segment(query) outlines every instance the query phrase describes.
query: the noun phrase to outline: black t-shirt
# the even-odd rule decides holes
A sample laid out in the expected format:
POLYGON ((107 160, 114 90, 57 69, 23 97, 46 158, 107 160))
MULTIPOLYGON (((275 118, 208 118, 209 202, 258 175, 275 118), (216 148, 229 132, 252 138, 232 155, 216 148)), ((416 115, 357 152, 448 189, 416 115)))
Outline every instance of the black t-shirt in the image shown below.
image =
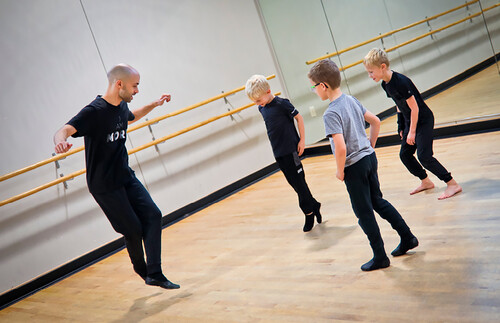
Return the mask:
POLYGON ((418 106, 419 110, 417 126, 417 132, 418 130, 418 125, 434 121, 434 117, 432 112, 426 104, 417 88, 409 78, 397 72, 393 72, 391 79, 388 83, 382 81, 382 87, 385 91, 388 97, 393 99, 404 117, 404 132, 406 133, 409 131, 411 118, 411 110, 406 101, 408 99, 412 96, 414 96, 418 106))
POLYGON ((125 145, 127 132, 128 122, 135 118, 133 114, 128 108, 127 103, 123 101, 117 106, 111 105, 100 96, 97 96, 97 98, 84 108, 66 124, 73 126, 78 131, 71 137, 77 137, 84 136, 88 188, 91 193, 100 193, 118 188, 133 177, 135 173, 129 168, 127 150, 125 145))
POLYGON ((275 96, 274 99, 268 104, 263 107, 261 106, 258 107, 259 111, 262 115, 267 129, 267 133, 272 147, 273 153, 275 157, 280 157, 297 151, 297 146, 300 139, 293 120, 295 116, 299 113, 290 102, 289 100, 275 96))

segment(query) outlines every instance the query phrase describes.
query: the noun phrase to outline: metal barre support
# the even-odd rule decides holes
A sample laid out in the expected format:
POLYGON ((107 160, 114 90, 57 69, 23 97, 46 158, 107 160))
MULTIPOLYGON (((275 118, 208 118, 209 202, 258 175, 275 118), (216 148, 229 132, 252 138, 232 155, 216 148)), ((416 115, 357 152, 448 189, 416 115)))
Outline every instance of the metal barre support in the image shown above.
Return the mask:
MULTIPOLYGON (((384 37, 380 37, 380 42, 381 40, 382 47, 384 51, 386 50, 384 42, 384 37)), ((383 34, 379 33, 380 36, 383 34)))
MULTIPOLYGON (((224 96, 224 103, 229 105, 230 107, 227 108, 227 111, 231 111, 231 109, 235 109, 234 108, 227 98, 229 96, 224 96)), ((237 120, 233 117, 232 113, 231 115, 228 116, 230 117, 232 121, 236 121, 237 120)), ((224 91, 222 91, 220 92, 224 94, 224 91)))
MULTIPOLYGON (((152 129, 151 124, 148 124, 147 127, 149 130, 153 141, 157 140, 156 139, 152 129)), ((158 146, 156 144, 154 146, 156 151, 158 152, 156 153, 160 153, 159 150, 158 146)), ((146 117, 145 121, 147 122, 148 120, 146 117)), ((157 121, 156 123, 152 123, 154 124, 158 123, 157 121)))
MULTIPOLYGON (((67 181, 64 181, 62 182, 65 190, 69 189, 68 188, 68 186, 67 181)), ((64 175, 62 172, 59 176, 60 178, 64 177, 64 175)))
MULTIPOLYGON (((432 32, 432 26, 430 25, 430 21, 428 20, 426 21, 428 28, 429 26, 429 30, 427 31, 432 32)), ((434 38, 433 34, 430 34, 431 39, 434 40, 434 38)), ((426 19, 428 19, 427 15, 425 18, 426 19)))
MULTIPOLYGON (((468 15, 470 18, 471 14, 469 11, 469 5, 466 1, 467 6, 466 4, 466 10, 468 13, 468 15)), ((472 18, 469 19, 470 23, 473 23, 472 18)), ((480 8, 481 10, 483 9, 481 8, 480 8)))
MULTIPOLYGON (((56 170, 60 168, 60 164, 59 164, 58 160, 56 160, 54 161, 56 170)), ((56 157, 56 153, 52 153, 53 158, 55 155, 56 157)))

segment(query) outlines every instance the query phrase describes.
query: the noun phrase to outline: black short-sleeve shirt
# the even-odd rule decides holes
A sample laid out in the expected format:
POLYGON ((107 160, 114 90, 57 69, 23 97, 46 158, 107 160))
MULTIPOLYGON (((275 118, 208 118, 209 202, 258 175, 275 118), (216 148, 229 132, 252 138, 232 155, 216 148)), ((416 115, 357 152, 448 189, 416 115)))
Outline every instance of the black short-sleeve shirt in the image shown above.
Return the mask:
POLYGON ((258 107, 259 111, 262 115, 266 126, 267 132, 272 148, 274 156, 279 157, 290 154, 297 151, 297 147, 300 139, 294 124, 294 117, 299 113, 287 98, 274 97, 272 101, 263 107, 261 106, 258 107))
POLYGON ((391 79, 388 83, 383 80, 381 84, 387 95, 387 97, 392 98, 402 113, 405 123, 404 132, 408 133, 411 119, 411 110, 406 101, 408 99, 412 96, 414 96, 418 106, 419 110, 417 126, 418 131, 418 125, 434 121, 434 117, 432 112, 423 99, 419 91, 410 79, 404 75, 393 71, 391 79))
POLYGON ((125 145, 127 132, 128 122, 135 118, 133 114, 128 108, 127 103, 123 101, 117 106, 111 105, 99 95, 95 100, 85 107, 66 124, 73 126, 78 131, 71 137, 84 137, 85 147, 86 168, 87 168, 86 174, 88 187, 91 193, 100 193, 118 188, 135 175, 128 165, 128 153, 125 145))

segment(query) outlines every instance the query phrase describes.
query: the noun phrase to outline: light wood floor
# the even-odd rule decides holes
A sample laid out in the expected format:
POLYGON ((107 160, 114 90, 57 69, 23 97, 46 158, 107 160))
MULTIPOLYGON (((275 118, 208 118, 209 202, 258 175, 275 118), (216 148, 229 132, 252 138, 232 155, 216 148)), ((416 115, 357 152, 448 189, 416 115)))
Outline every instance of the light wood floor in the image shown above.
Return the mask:
MULTIPOLYGON (((377 148, 381 186, 385 196, 401 213, 419 239, 421 245, 408 255, 391 259, 391 267, 366 274, 358 268, 372 256, 365 236, 357 224, 344 185, 335 178, 335 162, 331 155, 306 158, 304 164, 307 180, 315 196, 323 205, 324 222, 308 233, 302 233, 303 219, 294 193, 279 172, 163 230, 163 268, 168 278, 182 286, 180 290, 168 291, 146 285, 133 272, 126 251, 122 251, 1 311, 0 322, 341 322, 500 322, 500 131, 482 134, 438 140, 434 144, 435 155, 463 187, 464 192, 448 200, 437 201, 445 186, 432 176, 436 189, 412 196, 407 193, 419 184, 404 168, 398 159, 398 146, 377 148)), ((388 254, 400 240, 387 223, 378 218, 388 254)), ((447 106, 454 106, 452 97, 447 106)))
MULTIPOLYGON (((380 180, 385 197, 398 208, 422 244, 410 255, 391 259, 392 263, 388 269, 367 273, 361 272, 359 266, 372 256, 367 240, 356 222, 343 184, 334 178, 335 166, 332 156, 309 157, 304 162, 308 182, 315 196, 323 205, 324 222, 305 235, 301 230, 303 220, 294 195, 281 174, 277 173, 164 230, 163 243, 164 270, 170 279, 181 284, 181 290, 169 291, 144 285, 133 273, 125 250, 0 312, 1 322, 140 322, 328 322, 335 321, 390 322, 499 322, 500 316, 500 132, 435 141, 435 154, 463 186, 465 192, 444 202, 436 200, 445 185, 436 181, 437 189, 414 196, 407 194, 418 183, 403 167, 396 157, 398 147, 377 148, 380 180)), ((384 221, 379 221, 388 253, 398 244, 398 237, 384 221)))

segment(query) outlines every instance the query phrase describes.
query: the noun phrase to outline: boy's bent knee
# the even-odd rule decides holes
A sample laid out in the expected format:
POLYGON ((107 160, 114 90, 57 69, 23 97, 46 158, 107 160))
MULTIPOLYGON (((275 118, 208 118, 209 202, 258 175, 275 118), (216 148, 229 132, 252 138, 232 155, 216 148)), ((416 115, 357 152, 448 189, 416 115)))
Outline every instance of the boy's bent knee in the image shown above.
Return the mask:
POLYGON ((133 242, 134 241, 142 241, 142 227, 140 226, 138 227, 130 227, 125 230, 122 231, 124 232, 121 232, 126 240, 129 241, 133 242))
POLYGON ((424 168, 428 169, 432 166, 435 161, 436 160, 432 157, 425 156, 418 156, 418 159, 421 164, 424 168))
POLYGON ((146 210, 143 211, 140 217, 149 221, 156 221, 161 222, 162 214, 161 210, 155 205, 154 207, 151 207, 146 210))
POLYGON ((155 208, 152 208, 150 212, 151 212, 151 216, 154 218, 160 218, 160 219, 162 218, 162 214, 161 210, 157 207, 155 205, 155 208))
POLYGON ((401 149, 399 153, 399 156, 402 161, 408 160, 409 159, 413 157, 413 153, 407 150, 401 149))

